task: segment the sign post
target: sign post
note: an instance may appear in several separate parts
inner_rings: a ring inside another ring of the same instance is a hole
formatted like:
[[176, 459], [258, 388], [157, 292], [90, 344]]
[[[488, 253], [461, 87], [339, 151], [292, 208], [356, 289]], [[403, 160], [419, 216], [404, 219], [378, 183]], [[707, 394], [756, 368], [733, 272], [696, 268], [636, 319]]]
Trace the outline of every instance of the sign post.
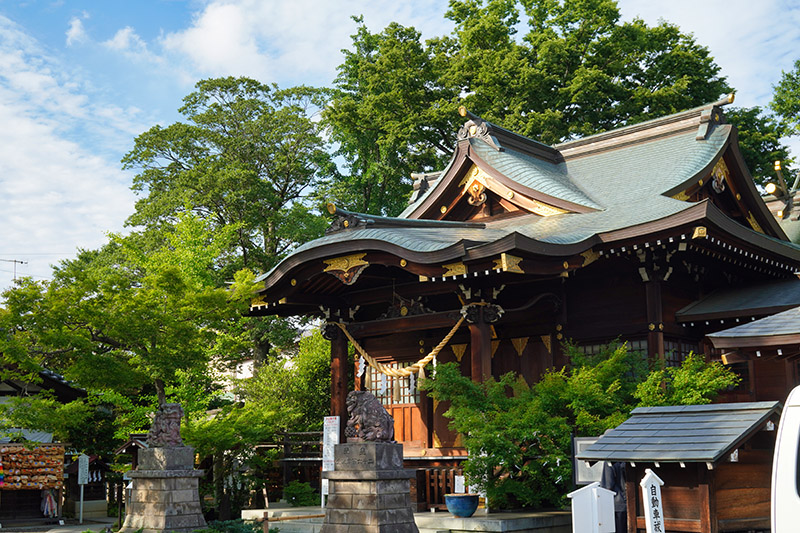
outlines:
[[651, 470], [646, 468], [644, 478], [639, 482], [642, 488], [642, 492], [645, 514], [646, 533], [664, 533], [665, 530], [661, 492], [661, 486], [665, 483]]
[[78, 483], [80, 486], [80, 500], [79, 523], [82, 524], [83, 520], [84, 494], [84, 485], [88, 483], [89, 473], [89, 458], [86, 454], [81, 454], [78, 459]]
[[[340, 436], [340, 426], [341, 420], [339, 416], [329, 416], [324, 418], [322, 461], [322, 472], [335, 470], [335, 466], [334, 445], [339, 444]], [[322, 507], [325, 507], [326, 497], [329, 493], [329, 488], [328, 479], [323, 477], [321, 484], [321, 501]]]

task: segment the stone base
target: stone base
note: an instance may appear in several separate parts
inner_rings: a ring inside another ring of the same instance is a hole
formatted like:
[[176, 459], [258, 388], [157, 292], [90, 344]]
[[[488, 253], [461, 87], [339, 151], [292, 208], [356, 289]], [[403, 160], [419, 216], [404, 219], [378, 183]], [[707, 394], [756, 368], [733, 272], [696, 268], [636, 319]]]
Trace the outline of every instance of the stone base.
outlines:
[[[200, 505], [198, 486], [202, 471], [191, 469], [191, 462], [188, 468], [184, 468], [186, 456], [193, 457], [193, 451], [189, 446], [179, 448], [154, 448], [140, 451], [140, 459], [143, 452], [151, 452], [146, 459], [141, 461], [138, 469], [129, 473], [133, 483], [133, 487], [125, 521], [119, 533], [134, 533], [141, 530], [142, 533], [163, 533], [167, 532], [186, 533], [207, 527]], [[172, 466], [172, 469], [144, 469], [145, 466], [159, 465]]]
[[323, 472], [323, 476], [329, 480], [330, 492], [325, 511], [325, 518], [320, 533], [418, 533], [410, 502], [410, 480], [416, 473], [402, 468], [402, 445], [395, 443], [364, 442], [335, 445], [335, 471]]
[[140, 449], [138, 455], [139, 462], [137, 470], [192, 470], [194, 463], [194, 449], [189, 446], [183, 446], [170, 448], [159, 447]]

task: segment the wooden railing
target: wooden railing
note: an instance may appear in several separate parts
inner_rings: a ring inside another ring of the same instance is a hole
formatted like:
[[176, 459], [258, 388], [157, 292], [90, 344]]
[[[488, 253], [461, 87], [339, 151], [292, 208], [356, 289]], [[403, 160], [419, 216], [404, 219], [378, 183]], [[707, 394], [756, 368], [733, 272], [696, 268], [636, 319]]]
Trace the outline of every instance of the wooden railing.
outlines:
[[311, 432], [287, 432], [281, 433], [284, 452], [284, 458], [313, 458], [322, 456], [322, 431], [313, 431]]
[[454, 468], [432, 468], [424, 470], [425, 474], [425, 496], [429, 506], [441, 506], [445, 505], [444, 494], [450, 494], [455, 492], [455, 475], [462, 475], [462, 470]]

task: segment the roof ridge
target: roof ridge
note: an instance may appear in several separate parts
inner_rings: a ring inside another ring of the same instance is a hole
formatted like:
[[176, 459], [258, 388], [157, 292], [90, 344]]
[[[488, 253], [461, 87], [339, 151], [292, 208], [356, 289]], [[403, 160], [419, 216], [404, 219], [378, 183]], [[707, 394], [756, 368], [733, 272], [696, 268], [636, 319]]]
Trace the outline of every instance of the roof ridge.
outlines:
[[587, 144], [593, 144], [611, 138], [627, 135], [633, 132], [642, 131], [655, 128], [661, 125], [668, 125], [683, 122], [695, 117], [702, 117], [704, 111], [709, 111], [733, 102], [733, 92], [722, 99], [668, 115], [621, 127], [553, 145], [556, 150], [568, 149], [581, 146]]

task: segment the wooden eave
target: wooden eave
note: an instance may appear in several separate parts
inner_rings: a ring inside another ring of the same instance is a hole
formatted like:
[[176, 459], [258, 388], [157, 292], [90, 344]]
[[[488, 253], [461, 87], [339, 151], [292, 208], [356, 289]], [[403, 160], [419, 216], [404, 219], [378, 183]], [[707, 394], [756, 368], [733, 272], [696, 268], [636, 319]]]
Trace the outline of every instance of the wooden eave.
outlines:
[[709, 336], [707, 337], [715, 348], [720, 349], [749, 348], [791, 346], [800, 346], [800, 332], [795, 334], [773, 335], [754, 336], [748, 337], [743, 336], [721, 337], [715, 337]]
[[[557, 244], [539, 241], [514, 231], [492, 242], [480, 243], [463, 240], [437, 252], [414, 252], [384, 241], [354, 239], [313, 248], [290, 257], [278, 266], [265, 281], [261, 294], [268, 297], [256, 314], [304, 314], [321, 306], [342, 306], [350, 292], [341, 282], [324, 272], [324, 260], [352, 254], [358, 249], [369, 264], [397, 268], [397, 278], [405, 275], [408, 283], [418, 276], [419, 281], [444, 282], [506, 273], [498, 267], [498, 262], [506, 253], [517, 262], [519, 272], [528, 276], [545, 277], [559, 276], [588, 265], [599, 257], [622, 253], [632, 253], [637, 245], [645, 246], [675, 239], [691, 242], [691, 248], [715, 260], [728, 262], [776, 277], [789, 277], [800, 268], [800, 249], [754, 232], [729, 218], [707, 199], [668, 217], [618, 230], [601, 233], [573, 244]], [[315, 287], [313, 291], [302, 294], [303, 287], [290, 284], [290, 280], [304, 280], [305, 287]], [[700, 229], [703, 234], [698, 238], [691, 233]]]

